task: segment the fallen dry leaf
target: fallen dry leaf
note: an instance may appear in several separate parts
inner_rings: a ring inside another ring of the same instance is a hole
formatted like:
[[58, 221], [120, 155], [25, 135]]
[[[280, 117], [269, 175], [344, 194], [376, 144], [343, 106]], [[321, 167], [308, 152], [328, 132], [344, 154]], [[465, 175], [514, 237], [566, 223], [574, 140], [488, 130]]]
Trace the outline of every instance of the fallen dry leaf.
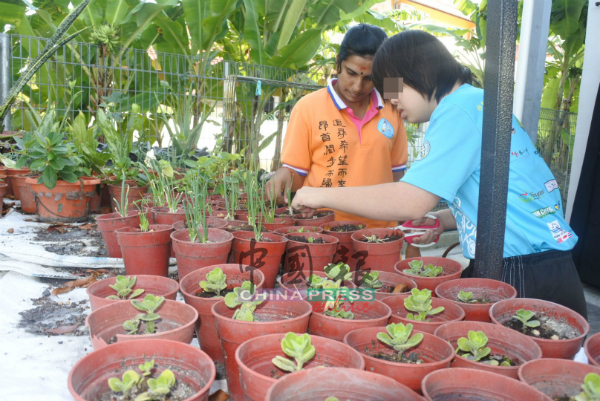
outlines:
[[229, 395], [225, 392], [222, 390], [218, 390], [213, 394], [209, 396], [209, 401], [225, 401], [229, 399]]
[[14, 233], [14, 228], [11, 228], [6, 231], [11, 234]]
[[100, 274], [93, 274], [89, 276], [84, 278], [83, 278], [67, 282], [63, 287], [57, 287], [51, 291], [52, 295], [57, 295], [69, 292], [75, 288], [86, 288], [90, 285], [97, 281], [97, 276]]
[[49, 232], [57, 232], [61, 234], [64, 234], [66, 231], [67, 233], [67, 228], [66, 228], [62, 225], [52, 225], [47, 228], [48, 233]]
[[64, 326], [53, 329], [49, 329], [48, 328], [47, 333], [56, 334], [64, 334], [69, 333], [77, 329], [80, 325], [81, 324], [74, 324], [76, 325]]
[[112, 213], [112, 211], [111, 207], [107, 206], [103, 207], [102, 207], [99, 214], [107, 214]]
[[409, 287], [405, 284], [398, 284], [394, 289], [392, 293], [401, 293], [406, 292], [406, 291], [408, 288]]
[[83, 230], [94, 230], [96, 225], [96, 224], [89, 223], [77, 227], [78, 229]]

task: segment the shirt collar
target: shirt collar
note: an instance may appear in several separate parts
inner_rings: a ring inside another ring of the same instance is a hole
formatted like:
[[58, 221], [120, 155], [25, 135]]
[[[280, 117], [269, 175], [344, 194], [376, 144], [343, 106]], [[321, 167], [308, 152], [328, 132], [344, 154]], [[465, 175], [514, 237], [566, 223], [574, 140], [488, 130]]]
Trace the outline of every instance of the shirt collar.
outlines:
[[[342, 110], [348, 107], [344, 102], [339, 96], [335, 90], [333, 86], [337, 83], [337, 78], [333, 78], [328, 81], [327, 89], [331, 98], [338, 110]], [[371, 93], [371, 100], [378, 110], [384, 108], [384, 103], [382, 97], [375, 87]]]

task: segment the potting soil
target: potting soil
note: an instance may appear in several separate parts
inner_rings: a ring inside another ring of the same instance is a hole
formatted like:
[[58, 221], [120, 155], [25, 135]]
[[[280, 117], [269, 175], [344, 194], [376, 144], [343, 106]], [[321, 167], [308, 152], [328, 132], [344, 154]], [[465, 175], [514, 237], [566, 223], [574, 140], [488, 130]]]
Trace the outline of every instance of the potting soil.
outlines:
[[502, 325], [523, 333], [531, 337], [556, 340], [557, 338], [551, 338], [556, 335], [560, 341], [561, 340], [574, 338], [580, 335], [579, 331], [570, 326], [564, 319], [556, 319], [550, 316], [537, 314], [532, 320], [536, 320], [540, 321], [540, 326], [533, 328], [524, 326], [521, 321], [514, 318], [507, 321]]
[[[308, 239], [308, 237], [296, 236], [288, 236], [288, 239], [292, 241], [300, 242], [305, 243], [310, 243]], [[318, 244], [322, 244], [327, 242], [322, 238], [320, 237], [316, 238], [313, 239], [315, 240], [311, 243]]]
[[384, 360], [397, 363], [420, 364], [426, 363], [420, 358], [419, 353], [407, 351], [408, 352], [399, 353], [392, 349], [384, 349], [378, 348], [378, 344], [376, 340], [372, 340], [371, 345], [373, 347], [365, 346], [361, 352], [369, 356], [373, 357], [377, 359]]
[[348, 232], [357, 231], [361, 229], [362, 228], [357, 225], [350, 224], [347, 224], [343, 225], [332, 227], [327, 226], [323, 228], [325, 231], [340, 232]]
[[[378, 240], [382, 240], [384, 242], [389, 242], [398, 240], [402, 238], [402, 236], [395, 234], [391, 235], [387, 235], [383, 237], [376, 236]], [[369, 241], [367, 238], [363, 237], [359, 239], [359, 241], [369, 243]]]

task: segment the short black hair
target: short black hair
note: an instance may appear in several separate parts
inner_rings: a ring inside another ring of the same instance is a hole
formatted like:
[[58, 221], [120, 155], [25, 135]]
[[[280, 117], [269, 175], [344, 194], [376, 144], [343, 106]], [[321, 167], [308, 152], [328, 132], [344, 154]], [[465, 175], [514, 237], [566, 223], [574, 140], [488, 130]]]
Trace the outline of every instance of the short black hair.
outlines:
[[388, 38], [386, 33], [382, 28], [368, 24], [359, 24], [349, 29], [345, 35], [340, 47], [337, 64], [338, 70], [341, 68], [341, 62], [353, 55], [357, 55], [363, 57], [368, 56], [373, 57], [384, 41]]
[[376, 54], [373, 62], [372, 75], [375, 86], [380, 93], [384, 93], [383, 88], [383, 82], [385, 77], [402, 78], [404, 84], [409, 86], [421, 94], [429, 100], [435, 95], [435, 99], [439, 103], [443, 97], [451, 91], [457, 81], [463, 84], [472, 82], [471, 72], [468, 68], [461, 65], [450, 53], [443, 43], [434, 36], [426, 32], [418, 30], [407, 30], [393, 36], [384, 42]]

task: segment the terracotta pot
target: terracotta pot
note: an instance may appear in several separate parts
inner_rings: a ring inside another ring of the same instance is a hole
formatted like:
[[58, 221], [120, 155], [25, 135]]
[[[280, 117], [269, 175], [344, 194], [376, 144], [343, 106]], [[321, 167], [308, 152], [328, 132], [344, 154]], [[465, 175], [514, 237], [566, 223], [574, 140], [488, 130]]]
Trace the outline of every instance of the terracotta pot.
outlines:
[[4, 195], [5, 195], [8, 187], [8, 184], [4, 183], [0, 183], [0, 212], [2, 211], [1, 208], [2, 208]]
[[587, 339], [584, 346], [585, 352], [588, 359], [588, 363], [596, 366], [600, 366], [600, 333], [596, 333]]
[[518, 379], [517, 371], [522, 364], [529, 361], [541, 358], [542, 354], [541, 350], [533, 340], [510, 329], [486, 322], [463, 321], [446, 323], [435, 330], [435, 335], [446, 341], [452, 345], [453, 349], [457, 348], [458, 339], [462, 337], [468, 338], [468, 331], [483, 331], [488, 338], [487, 347], [491, 348], [491, 355], [503, 355], [513, 360], [518, 360], [519, 365], [515, 366], [494, 366], [467, 359], [457, 354], [451, 366], [454, 368], [467, 368], [483, 370], [513, 378]]
[[422, 322], [406, 319], [407, 314], [411, 312], [405, 308], [404, 303], [406, 297], [402, 296], [390, 296], [381, 301], [391, 308], [392, 312], [389, 323], [394, 323], [413, 324], [415, 330], [433, 334], [438, 327], [446, 323], [453, 321], [460, 321], [464, 319], [465, 313], [463, 309], [457, 305], [445, 299], [431, 298], [432, 304], [432, 309], [439, 307], [445, 308], [442, 312], [428, 317], [429, 321]]
[[[257, 337], [249, 340], [240, 345], [235, 355], [241, 374], [241, 381], [246, 400], [255, 401], [261, 401], [265, 399], [268, 389], [280, 378], [289, 373], [279, 369], [270, 361], [277, 356], [285, 356], [281, 348], [281, 343], [287, 333], [281, 333]], [[351, 368], [361, 370], [365, 369], [365, 363], [360, 353], [348, 346], [337, 341], [317, 336], [311, 336], [311, 343], [315, 348], [315, 356], [309, 361], [303, 365], [302, 369], [309, 369], [324, 366], [328, 368], [334, 367]], [[278, 378], [273, 378], [274, 373]]]
[[[277, 281], [280, 287], [288, 291], [296, 291], [294, 290], [302, 291], [307, 289], [307, 281], [310, 276], [308, 275], [304, 275], [303, 272], [290, 272], [284, 274], [277, 278]], [[342, 286], [349, 288], [356, 288], [356, 285], [351, 280], [347, 280], [342, 282]], [[328, 276], [323, 272], [315, 272], [311, 273], [323, 278], [325, 278]]]
[[[227, 225], [227, 222], [223, 219], [212, 217], [207, 217], [206, 222], [206, 223], [209, 228], [213, 228], [222, 229]], [[174, 229], [175, 231], [188, 228], [187, 225], [186, 221], [178, 221], [173, 224]]]
[[266, 401], [304, 401], [325, 400], [329, 397], [334, 396], [340, 400], [347, 401], [381, 401], [400, 400], [404, 401], [417, 400], [423, 400], [423, 398], [407, 387], [386, 376], [362, 370], [361, 369], [335, 368], [328, 368], [326, 375], [319, 369], [306, 369], [285, 376], [270, 387], [267, 393]]
[[438, 400], [475, 400], [498, 401], [552, 401], [549, 397], [529, 386], [516, 380], [497, 374], [480, 370], [460, 368], [438, 370], [427, 375], [422, 381], [422, 390], [426, 399], [431, 401]]
[[[397, 263], [394, 268], [395, 272], [411, 279], [417, 284], [417, 288], [422, 289], [428, 289], [435, 293], [435, 288], [443, 282], [460, 278], [462, 271], [462, 265], [457, 261], [449, 258], [431, 257], [419, 257], [417, 258], [408, 258]], [[425, 265], [434, 264], [434, 265], [443, 267], [443, 271], [441, 275], [437, 277], [423, 277], [407, 274], [402, 271], [405, 269], [411, 269], [408, 265], [412, 260], [422, 260]]]
[[224, 356], [230, 400], [236, 401], [244, 398], [243, 390], [241, 386], [239, 368], [235, 358], [235, 353], [240, 345], [247, 340], [264, 335], [290, 332], [301, 333], [306, 333], [311, 312], [311, 305], [304, 301], [272, 301], [268, 300], [258, 305], [254, 314], [260, 321], [249, 322], [231, 319], [236, 309], [229, 309], [222, 300], [211, 307], [217, 323], [217, 330], [220, 338]]
[[[336, 238], [328, 235], [316, 233], [295, 233], [291, 234], [285, 234], [289, 241], [286, 248], [283, 272], [297, 272], [301, 271], [308, 276], [314, 272], [319, 271], [323, 272], [325, 266], [332, 262], [339, 240]], [[291, 236], [309, 238], [322, 238], [326, 242], [321, 244], [315, 243], [307, 243], [299, 242], [289, 238]]]
[[40, 222], [76, 222], [87, 220], [89, 213], [91, 200], [94, 195], [94, 188], [100, 181], [94, 178], [82, 179], [75, 183], [69, 183], [65, 181], [57, 181], [56, 185], [51, 191], [43, 184], [38, 184], [37, 179], [29, 178], [25, 180], [30, 186], [35, 195], [36, 209], [40, 217]]
[[[366, 229], [367, 225], [358, 221], [331, 221], [320, 225], [319, 227], [323, 228], [323, 233], [337, 238], [339, 241], [335, 256], [334, 255], [333, 263], [343, 262], [349, 265], [351, 271], [356, 271], [357, 258], [353, 257], [354, 253], [353, 246], [353, 242], [351, 237], [353, 233], [362, 229]], [[342, 232], [329, 230], [332, 228], [349, 224], [363, 227], [357, 230]]]
[[260, 270], [265, 277], [264, 288], [274, 288], [275, 282], [282, 256], [284, 254], [288, 240], [284, 237], [276, 234], [268, 233], [262, 233], [263, 241], [255, 242], [253, 232], [238, 231], [233, 233], [233, 240], [231, 256], [232, 263], [247, 265]]
[[157, 323], [157, 332], [153, 334], [143, 334], [129, 335], [123, 327], [124, 322], [142, 313], [129, 302], [125, 303], [118, 302], [96, 309], [87, 316], [85, 323], [89, 330], [93, 348], [97, 350], [107, 346], [112, 337], [116, 337], [116, 342], [133, 341], [157, 338], [178, 341], [189, 344], [193, 340], [194, 329], [198, 314], [194, 308], [184, 303], [166, 299], [156, 311], [161, 317], [162, 323]]
[[146, 274], [168, 277], [168, 269], [171, 241], [170, 236], [173, 230], [172, 225], [149, 225], [149, 232], [141, 232], [139, 227], [125, 227], [114, 230], [117, 236], [117, 240], [121, 248], [125, 266], [126, 275]]
[[301, 232], [322, 233], [323, 229], [319, 227], [315, 226], [300, 226], [286, 225], [288, 226], [281, 227], [274, 230], [273, 232], [277, 234], [283, 235], [293, 233], [297, 233], [299, 229], [300, 230], [304, 230]]
[[6, 176], [5, 182], [8, 186], [7, 188], [6, 195], [15, 195], [13, 187], [12, 178], [13, 176], [20, 175], [26, 175], [30, 173], [30, 169], [26, 167], [25, 168], [17, 169], [7, 168], [3, 171]]
[[[360, 270], [367, 266], [372, 269], [381, 271], [394, 272], [394, 266], [401, 258], [401, 251], [403, 243], [403, 235], [402, 231], [390, 228], [376, 228], [372, 229], [367, 229], [354, 232], [351, 237], [353, 242], [353, 253], [357, 259], [356, 269]], [[363, 239], [365, 235], [368, 236], [376, 235], [379, 237], [383, 237], [387, 235], [400, 235], [402, 238], [393, 241], [381, 243], [369, 243], [358, 240]]]
[[293, 219], [289, 218], [275, 218], [273, 222], [271, 223], [263, 222], [262, 224], [267, 230], [272, 232], [278, 228], [290, 226], [290, 224], [294, 224]]
[[[177, 291], [179, 290], [179, 285], [176, 281], [166, 277], [147, 275], [137, 275], [135, 284], [132, 288], [133, 290], [140, 289], [144, 289], [144, 293], [134, 299], [142, 300], [146, 294], [150, 294], [158, 296], [163, 296], [167, 299], [176, 300]], [[103, 306], [116, 303], [126, 303], [131, 302], [128, 300], [121, 300], [107, 299], [106, 297], [112, 295], [116, 295], [116, 291], [108, 286], [116, 284], [116, 277], [110, 277], [103, 280], [95, 282], [86, 289], [86, 293], [90, 299], [91, 309], [93, 311]]]
[[172, 244], [177, 260], [177, 267], [180, 279], [194, 271], [204, 267], [209, 266], [226, 263], [228, 254], [231, 248], [233, 237], [230, 233], [219, 229], [209, 228], [208, 235], [209, 243], [191, 242], [188, 229], [184, 229], [176, 231], [171, 234]]
[[294, 219], [296, 225], [301, 226], [319, 226], [324, 223], [331, 222], [335, 220], [335, 212], [332, 210], [320, 210], [316, 213], [325, 212], [329, 213], [325, 216], [317, 218], [314, 217], [309, 219], [302, 218], [301, 214], [297, 214], [293, 216], [293, 221]]
[[[375, 294], [376, 299], [380, 301], [388, 297], [395, 296], [401, 296], [405, 298], [411, 294], [410, 290], [417, 287], [416, 283], [410, 278], [397, 274], [383, 271], [379, 271], [379, 280], [383, 283], [383, 287], [388, 287], [393, 290], [396, 286], [403, 284], [407, 285], [407, 290], [402, 293], [389, 293], [376, 291]], [[353, 278], [358, 288], [362, 288], [360, 284], [364, 276], [365, 270], [354, 272]]]
[[324, 302], [320, 302], [314, 305], [309, 324], [309, 333], [333, 339], [338, 341], [342, 341], [347, 333], [360, 328], [371, 327], [382, 327], [386, 326], [391, 315], [391, 311], [389, 307], [380, 301], [372, 300], [374, 301], [356, 301], [352, 303], [345, 301], [341, 306], [354, 313], [354, 319], [344, 319], [325, 315], [323, 311], [324, 306]]
[[235, 287], [239, 287], [243, 282], [252, 280], [257, 289], [262, 287], [264, 280], [264, 276], [260, 270], [253, 271], [249, 271], [246, 266], [235, 264], [220, 264], [202, 268], [193, 271], [180, 280], [181, 291], [186, 303], [195, 308], [199, 315], [195, 328], [201, 349], [207, 353], [215, 362], [224, 363], [223, 353], [217, 331], [215, 319], [212, 313], [212, 306], [223, 299], [223, 297], [205, 298], [196, 295], [202, 291], [199, 282], [205, 279], [207, 274], [217, 267], [223, 270], [227, 277], [227, 289], [231, 289]]
[[[21, 189], [28, 187], [30, 191], [30, 186], [25, 186], [25, 181], [29, 176], [22, 174], [17, 175], [12, 175], [10, 178], [11, 185], [14, 197], [17, 200], [21, 200]], [[8, 180], [5, 176], [4, 183], [8, 183]]]
[[[149, 210], [152, 215], [152, 224], [158, 224], [173, 225], [177, 222], [184, 221], [186, 220], [186, 216], [183, 209], [178, 209], [177, 212], [173, 213], [170, 212], [168, 207], [153, 207]], [[170, 257], [175, 258], [175, 253], [173, 248], [171, 245]]]
[[134, 369], [139, 373], [138, 366], [149, 360], [154, 358], [156, 371], [162, 372], [167, 367], [171, 367], [175, 372], [176, 380], [184, 382], [193, 388], [196, 393], [185, 401], [208, 401], [209, 391], [216, 376], [216, 371], [213, 361], [202, 351], [195, 347], [180, 342], [154, 339], [147, 339], [124, 343], [118, 343], [90, 353], [86, 355], [77, 362], [69, 372], [68, 381], [69, 391], [76, 401], [94, 400], [101, 396], [104, 392], [109, 390], [108, 379], [112, 377], [121, 378], [125, 370]]
[[[103, 185], [101, 181], [94, 185], [94, 192], [91, 198], [90, 203], [90, 213], [95, 214], [100, 213], [101, 209], [102, 191]], [[100, 178], [96, 176], [92, 177], [82, 177], [84, 181], [95, 180], [100, 180]]]
[[[227, 223], [225, 227], [223, 229], [228, 232], [233, 233], [240, 231], [232, 228], [237, 227], [243, 226], [248, 224], [247, 221], [231, 220], [225, 219], [226, 223]], [[218, 217], [216, 218], [220, 218], [222, 217]]]
[[570, 397], [574, 397], [582, 392], [582, 386], [585, 376], [590, 373], [600, 374], [600, 367], [587, 365], [578, 362], [562, 359], [545, 358], [528, 362], [521, 366], [518, 371], [518, 376], [521, 381], [538, 390], [553, 399], [561, 399]]
[[454, 356], [454, 350], [451, 345], [439, 338], [429, 333], [423, 333], [423, 340], [416, 346], [407, 350], [405, 354], [414, 353], [425, 362], [420, 364], [398, 363], [376, 358], [368, 355], [364, 352], [368, 349], [377, 353], [381, 352], [387, 355], [397, 355], [397, 351], [376, 339], [378, 333], [387, 333], [386, 327], [370, 327], [350, 331], [344, 338], [344, 343], [360, 352], [366, 364], [365, 369], [391, 378], [415, 391], [420, 391], [422, 379], [428, 374], [436, 370], [448, 368]]
[[106, 247], [109, 257], [116, 258], [122, 258], [121, 246], [118, 243], [115, 230], [125, 227], [139, 227], [140, 221], [138, 213], [134, 211], [130, 211], [128, 217], [123, 218], [119, 213], [113, 213], [101, 215], [96, 217], [97, 229], [100, 231]]
[[561, 305], [556, 304], [551, 302], [537, 299], [521, 298], [513, 298], [500, 301], [493, 305], [489, 311], [492, 322], [501, 325], [512, 319], [512, 317], [518, 310], [523, 309], [537, 313], [541, 313], [566, 322], [580, 334], [576, 337], [571, 339], [559, 340], [543, 339], [531, 337], [541, 348], [543, 358], [550, 358], [573, 359], [581, 347], [590, 327], [587, 321], [580, 315], [574, 311]]
[[[516, 289], [510, 285], [501, 281], [482, 278], [466, 278], [462, 279], [458, 279], [446, 281], [437, 286], [435, 291], [437, 296], [451, 301], [460, 306], [465, 312], [465, 321], [477, 321], [490, 322], [489, 309], [494, 303], [504, 299], [509, 299], [514, 298], [518, 295]], [[484, 295], [493, 302], [485, 304], [473, 304], [457, 301], [459, 291], [472, 292], [475, 299]]]
[[[129, 185], [128, 202], [128, 211], [137, 210], [137, 206], [133, 203], [143, 200], [143, 195], [147, 192], [148, 188], [147, 186], [141, 187], [136, 186], [134, 181], [126, 181], [126, 186], [125, 190], [127, 191], [127, 185]], [[116, 204], [115, 199], [121, 202], [121, 191], [122, 187], [121, 184], [113, 185], [112, 183], [108, 185], [110, 196], [110, 200], [112, 211], [115, 212], [116, 210]]]

